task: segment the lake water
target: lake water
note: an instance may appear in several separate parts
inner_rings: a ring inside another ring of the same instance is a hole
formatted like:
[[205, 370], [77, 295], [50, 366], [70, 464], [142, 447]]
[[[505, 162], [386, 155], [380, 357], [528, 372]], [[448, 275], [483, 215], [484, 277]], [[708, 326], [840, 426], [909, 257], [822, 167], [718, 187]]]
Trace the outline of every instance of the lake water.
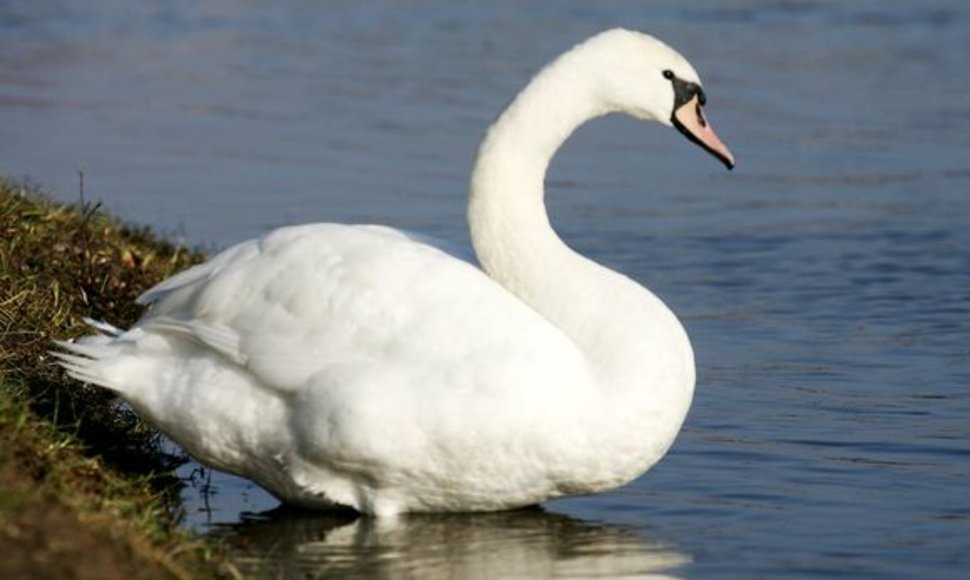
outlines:
[[341, 515], [267, 512], [276, 503], [249, 483], [218, 475], [198, 478], [186, 490], [186, 526], [227, 538], [243, 572], [298, 577], [633, 577], [652, 573], [695, 578], [805, 577], [964, 578], [970, 571], [970, 7], [965, 1], [835, 1], [613, 2], [314, 2], [308, 1], [14, 2], [0, 4], [0, 173], [37, 181], [65, 201], [78, 199], [78, 170], [85, 174], [86, 194], [118, 214], [194, 244], [221, 247], [284, 224], [319, 220], [388, 223], [463, 243], [465, 185], [476, 143], [490, 120], [536, 69], [572, 43], [615, 24], [652, 32], [687, 54], [706, 81], [711, 119], [740, 162], [733, 174], [669, 130], [614, 117], [580, 129], [555, 160], [548, 183], [553, 220], [570, 245], [652, 287], [683, 318], [696, 349], [699, 387], [684, 431], [668, 456], [644, 477], [611, 494], [549, 502], [540, 509], [501, 514], [410, 517], [391, 523]]

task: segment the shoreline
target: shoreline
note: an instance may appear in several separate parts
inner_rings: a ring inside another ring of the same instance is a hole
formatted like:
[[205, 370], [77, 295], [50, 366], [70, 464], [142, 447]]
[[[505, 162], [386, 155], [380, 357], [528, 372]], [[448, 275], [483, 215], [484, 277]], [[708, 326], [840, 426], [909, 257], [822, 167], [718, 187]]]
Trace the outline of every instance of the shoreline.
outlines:
[[142, 227], [128, 225], [101, 210], [99, 203], [64, 204], [52, 201], [36, 188], [0, 178], [0, 553], [0, 577], [127, 578], [179, 578], [240, 577], [220, 544], [178, 527], [182, 516], [178, 492], [183, 485], [173, 472], [186, 459], [163, 451], [157, 432], [120, 405], [110, 393], [69, 379], [48, 353], [53, 338], [72, 338], [88, 331], [82, 317], [106, 320], [123, 328], [134, 322], [142, 311], [133, 298], [162, 279], [205, 258], [201, 252], [177, 247]]

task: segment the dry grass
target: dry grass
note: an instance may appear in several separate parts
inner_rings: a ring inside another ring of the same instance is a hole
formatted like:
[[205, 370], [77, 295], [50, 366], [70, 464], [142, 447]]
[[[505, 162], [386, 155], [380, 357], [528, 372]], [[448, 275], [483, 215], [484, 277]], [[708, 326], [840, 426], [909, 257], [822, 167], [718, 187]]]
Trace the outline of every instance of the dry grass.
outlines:
[[8, 391], [0, 395], [0, 561], [0, 578], [191, 578], [217, 575], [221, 554], [219, 550], [178, 530], [166, 491], [159, 491], [150, 476], [132, 477], [106, 467], [100, 459], [89, 456], [73, 436], [65, 434], [35, 415], [16, 394]]
[[210, 547], [177, 529], [178, 482], [170, 472], [180, 459], [162, 452], [156, 433], [131, 413], [119, 408], [110, 393], [69, 380], [48, 355], [51, 339], [75, 336], [87, 332], [80, 318], [87, 316], [125, 327], [141, 314], [134, 297], [161, 279], [201, 259], [200, 255], [156, 239], [148, 230], [129, 228], [90, 205], [58, 205], [15, 183], [0, 181], [0, 555], [0, 577], [51, 578], [115, 577], [162, 578], [215, 575], [217, 557], [210, 554]]
[[82, 440], [96, 445], [107, 459], [127, 470], [139, 468], [130, 464], [154, 446], [152, 431], [146, 429], [132, 416], [117, 412], [108, 393], [71, 382], [47, 356], [51, 339], [76, 336], [87, 331], [80, 319], [85, 315], [126, 327], [141, 314], [133, 299], [154, 283], [200, 259], [198, 255], [155, 240], [148, 230], [127, 228], [94, 207], [54, 204], [10, 182], [0, 182], [0, 374], [5, 380], [27, 385], [34, 410], [59, 425], [71, 425]]

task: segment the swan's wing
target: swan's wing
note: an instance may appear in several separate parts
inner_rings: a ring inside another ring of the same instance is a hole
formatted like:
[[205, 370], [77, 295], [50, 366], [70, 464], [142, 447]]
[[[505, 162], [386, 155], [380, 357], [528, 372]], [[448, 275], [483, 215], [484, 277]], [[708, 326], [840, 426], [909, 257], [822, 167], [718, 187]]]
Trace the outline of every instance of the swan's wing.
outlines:
[[[147, 305], [158, 302], [165, 298], [183, 291], [190, 294], [194, 291], [204, 286], [205, 282], [219, 273], [224, 267], [250, 259], [259, 253], [259, 240], [250, 240], [231, 247], [204, 263], [191, 267], [164, 280], [139, 296], [136, 301], [140, 304]], [[187, 299], [183, 295], [182, 302]]]
[[502, 490], [515, 489], [528, 501], [537, 501], [562, 488], [577, 489], [572, 482], [581, 477], [571, 467], [601, 449], [581, 420], [595, 420], [598, 392], [583, 356], [562, 332], [469, 263], [396, 230], [367, 226], [312, 225], [277, 230], [261, 240], [246, 242], [151, 289], [141, 298], [151, 306], [145, 316], [128, 331], [63, 343], [59, 358], [72, 376], [113, 389], [195, 457], [215, 467], [256, 479], [283, 498], [320, 498], [357, 507], [359, 482], [393, 486], [447, 506], [453, 491], [482, 509], [494, 508]]
[[476, 383], [501, 382], [512, 376], [520, 380], [544, 374], [577, 373], [571, 367], [583, 359], [562, 333], [472, 265], [397, 230], [382, 227], [320, 224], [277, 230], [261, 240], [244, 243], [149, 290], [140, 300], [153, 304], [149, 313], [137, 326], [143, 331], [187, 338], [246, 368], [265, 388], [293, 392], [305, 386], [314, 376], [344, 374], [353, 382], [353, 371], [377, 366], [415, 377], [409, 382], [422, 381], [430, 388], [450, 389], [448, 375], [452, 373], [456, 389], [474, 373]]

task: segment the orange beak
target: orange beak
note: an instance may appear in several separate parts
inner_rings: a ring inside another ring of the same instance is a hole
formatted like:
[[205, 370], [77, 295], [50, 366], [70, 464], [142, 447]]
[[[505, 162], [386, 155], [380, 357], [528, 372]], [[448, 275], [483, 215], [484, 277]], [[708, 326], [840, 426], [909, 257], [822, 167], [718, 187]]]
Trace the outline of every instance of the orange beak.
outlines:
[[671, 120], [676, 128], [690, 140], [699, 145], [724, 163], [729, 170], [734, 168], [735, 161], [733, 156], [727, 147], [715, 133], [705, 118], [700, 97], [696, 94], [674, 111]]

